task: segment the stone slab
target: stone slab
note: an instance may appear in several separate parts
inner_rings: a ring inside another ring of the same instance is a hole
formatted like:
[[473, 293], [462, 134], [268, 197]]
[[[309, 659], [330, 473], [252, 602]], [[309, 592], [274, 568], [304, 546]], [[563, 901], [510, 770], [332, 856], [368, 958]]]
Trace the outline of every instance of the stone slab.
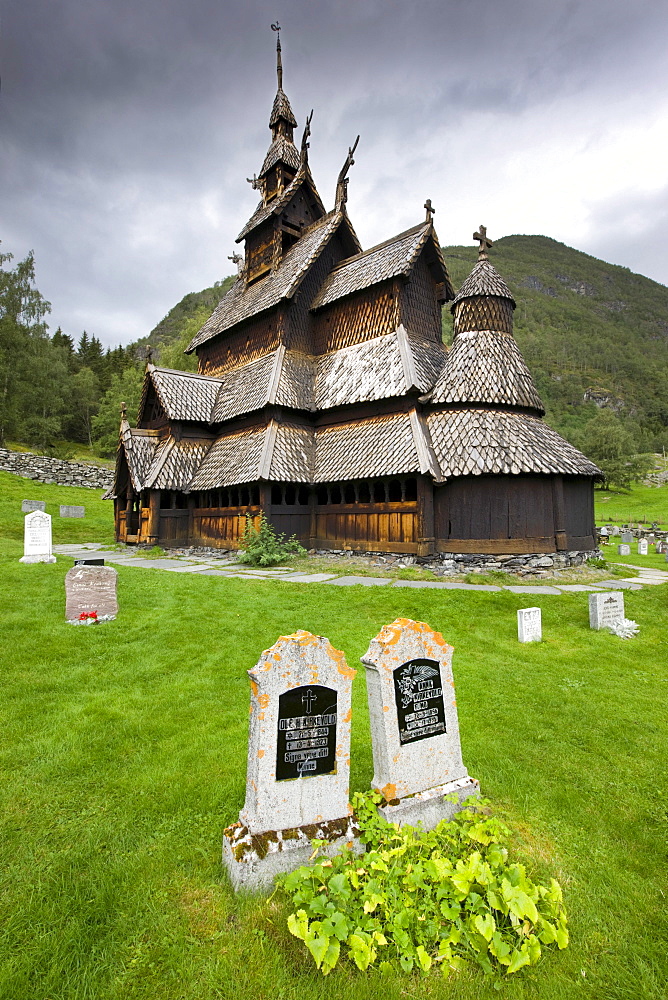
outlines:
[[197, 575], [205, 576], [229, 577], [230, 574], [218, 569], [204, 569]]
[[85, 515], [85, 507], [77, 505], [60, 505], [60, 518], [83, 518]]
[[560, 584], [558, 589], [563, 592], [593, 592], [600, 591], [605, 588], [598, 586], [577, 584], [565, 585]]
[[610, 591], [603, 593], [589, 594], [589, 618], [590, 628], [597, 630], [605, 629], [624, 619], [625, 615], [623, 593]]
[[522, 643], [537, 642], [542, 642], [542, 613], [540, 607], [532, 607], [517, 610], [518, 641]]
[[504, 586], [504, 590], [519, 594], [542, 594], [551, 595], [560, 594], [561, 592], [558, 588], [549, 586], [531, 585], [525, 586]]
[[622, 582], [629, 583], [634, 582], [641, 585], [648, 585], [652, 586], [657, 585], [661, 585], [667, 581], [654, 577], [641, 575], [634, 578], [623, 578]]
[[24, 554], [19, 561], [26, 564], [45, 563], [55, 563], [56, 559], [52, 551], [52, 524], [51, 515], [42, 511], [33, 511], [25, 515], [24, 522]]
[[440, 581], [416, 581], [392, 580], [392, 586], [397, 587], [429, 588], [432, 589], [462, 589], [492, 592], [500, 592], [502, 588], [497, 586], [489, 585], [479, 585]]
[[[452, 815], [467, 795], [477, 793], [478, 785], [468, 774], [462, 760], [451, 660], [453, 651], [440, 634], [424, 623], [405, 619], [397, 619], [374, 638], [362, 660], [367, 670], [367, 693], [371, 726], [374, 769], [372, 786], [382, 793], [385, 801], [380, 807], [381, 814], [397, 822], [423, 825], [424, 829], [432, 829], [439, 821]], [[457, 794], [456, 782], [462, 793], [455, 805], [444, 800], [444, 785]]]
[[320, 574], [294, 574], [281, 577], [282, 580], [286, 580], [291, 582], [310, 583], [318, 583], [327, 582], [335, 579], [336, 575], [334, 574], [318, 573]]
[[46, 512], [46, 501], [28, 500], [23, 500], [21, 509], [23, 513], [29, 513], [35, 511]]
[[603, 581], [599, 581], [598, 585], [600, 588], [611, 589], [617, 589], [638, 590], [643, 589], [635, 577], [632, 579], [622, 579]]
[[381, 586], [390, 584], [392, 582], [390, 578], [377, 578], [349, 575], [351, 576], [343, 576], [329, 581], [332, 585], [343, 586], [361, 585], [364, 586]]
[[65, 579], [66, 603], [66, 620], [77, 621], [82, 613], [97, 612], [98, 616], [118, 615], [117, 590], [117, 571], [111, 567], [77, 566], [68, 570]]

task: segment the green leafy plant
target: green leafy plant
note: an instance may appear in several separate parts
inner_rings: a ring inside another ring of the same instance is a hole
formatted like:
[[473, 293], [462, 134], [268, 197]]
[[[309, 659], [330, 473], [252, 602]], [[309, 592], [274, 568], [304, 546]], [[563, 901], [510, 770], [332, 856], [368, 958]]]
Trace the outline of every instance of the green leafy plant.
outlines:
[[252, 565], [267, 566], [276, 565], [297, 556], [306, 554], [306, 550], [299, 542], [295, 535], [286, 540], [284, 533], [278, 534], [268, 522], [264, 513], [260, 513], [258, 526], [254, 525], [252, 515], [247, 512], [244, 531], [241, 542], [241, 546], [245, 553], [243, 561]]
[[[561, 950], [568, 945], [567, 919], [559, 883], [552, 878], [547, 886], [531, 880], [523, 864], [509, 861], [507, 848], [508, 828], [490, 813], [484, 800], [470, 800], [466, 808], [428, 832], [384, 822], [375, 809], [382, 796], [374, 792], [354, 795], [355, 813], [367, 851], [362, 857], [347, 849], [333, 859], [322, 857], [311, 867], [302, 867], [280, 879], [280, 886], [290, 897], [294, 910], [287, 919], [290, 932], [304, 943], [323, 975], [329, 974], [344, 953], [361, 971], [375, 965], [384, 973], [418, 970], [425, 974], [440, 967], [443, 974], [477, 965], [488, 975], [511, 974], [539, 960], [543, 946], [554, 944]], [[324, 842], [314, 841], [317, 850]]]

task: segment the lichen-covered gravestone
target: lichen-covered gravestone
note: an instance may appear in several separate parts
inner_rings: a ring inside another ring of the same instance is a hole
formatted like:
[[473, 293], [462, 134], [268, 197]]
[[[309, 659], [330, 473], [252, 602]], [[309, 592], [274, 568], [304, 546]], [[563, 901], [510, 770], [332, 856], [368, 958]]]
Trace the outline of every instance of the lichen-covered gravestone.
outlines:
[[538, 606], [533, 608], [518, 609], [517, 613], [518, 631], [518, 639], [520, 643], [539, 642], [542, 640], [542, 619], [541, 610]]
[[98, 618], [115, 618], [118, 613], [117, 590], [117, 571], [111, 567], [76, 565], [67, 572], [65, 579], [66, 603], [66, 620], [71, 621], [79, 621], [82, 615], [96, 614]]
[[624, 605], [624, 596], [622, 592], [613, 592], [603, 593], [593, 593], [589, 595], [589, 612], [590, 628], [598, 630], [608, 628], [625, 618]]
[[446, 643], [441, 634], [432, 630], [427, 624], [406, 619], [398, 619], [382, 629], [362, 659], [367, 669], [367, 688], [372, 737], [374, 768], [373, 787], [382, 793], [385, 801], [378, 809], [388, 821], [406, 825], [422, 825], [425, 830], [431, 829], [443, 819], [450, 819], [468, 796], [479, 793], [479, 782], [469, 776], [462, 760], [451, 660], [453, 648]]
[[246, 798], [237, 823], [223, 831], [223, 858], [235, 889], [260, 889], [270, 885], [277, 873], [291, 871], [307, 862], [312, 852], [311, 840], [315, 838], [329, 842], [321, 851], [332, 856], [348, 843], [359, 848], [349, 798], [351, 687], [356, 671], [348, 667], [343, 653], [333, 648], [328, 639], [300, 630], [293, 635], [280, 637], [270, 649], [264, 651], [255, 667], [248, 672], [251, 682], [251, 697]]
[[52, 552], [52, 536], [51, 515], [38, 510], [27, 514], [24, 520], [24, 555], [20, 558], [20, 563], [55, 563], [56, 559]]

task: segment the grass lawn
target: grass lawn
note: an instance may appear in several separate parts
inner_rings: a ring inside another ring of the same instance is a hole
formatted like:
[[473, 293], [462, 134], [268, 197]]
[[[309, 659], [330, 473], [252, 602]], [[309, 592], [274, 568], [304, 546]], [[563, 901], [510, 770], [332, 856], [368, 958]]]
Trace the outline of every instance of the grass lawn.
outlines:
[[[406, 998], [567, 998], [664, 1000], [668, 983], [665, 846], [668, 829], [668, 783], [666, 779], [668, 660], [666, 586], [625, 593], [626, 614], [640, 623], [640, 637], [627, 641], [588, 629], [587, 594], [552, 596], [317, 586], [175, 575], [127, 567], [119, 568], [120, 616], [115, 622], [84, 629], [65, 624], [63, 577], [73, 561], [60, 557], [55, 565], [22, 565], [22, 498], [46, 499], [57, 541], [112, 541], [111, 504], [99, 501], [100, 491], [47, 486], [0, 473], [0, 590], [3, 608], [1, 766], [2, 836], [0, 843], [3, 927], [0, 933], [0, 998], [8, 1000], [252, 1000], [402, 1000]], [[302, 628], [327, 636], [359, 670], [353, 692], [352, 789], [368, 788], [373, 771], [361, 656], [378, 630], [399, 615], [428, 621], [455, 646], [454, 665], [465, 764], [515, 830], [517, 852], [539, 877], [557, 876], [564, 886], [572, 943], [564, 953], [547, 950], [539, 965], [501, 982], [499, 992], [478, 973], [383, 978], [345, 965], [323, 980], [287, 928], [284, 904], [233, 895], [220, 861], [222, 828], [236, 819], [244, 798], [249, 687], [246, 671], [278, 636]], [[516, 609], [530, 603], [543, 607], [543, 643], [520, 646], [516, 638]], [[85, 520], [60, 520], [60, 502], [86, 504]], [[628, 562], [666, 567], [662, 557], [630, 557]]]
[[595, 490], [595, 518], [598, 525], [613, 523], [621, 524], [643, 522], [649, 525], [655, 520], [664, 531], [668, 526], [668, 484], [659, 487], [634, 484], [628, 492], [605, 490]]

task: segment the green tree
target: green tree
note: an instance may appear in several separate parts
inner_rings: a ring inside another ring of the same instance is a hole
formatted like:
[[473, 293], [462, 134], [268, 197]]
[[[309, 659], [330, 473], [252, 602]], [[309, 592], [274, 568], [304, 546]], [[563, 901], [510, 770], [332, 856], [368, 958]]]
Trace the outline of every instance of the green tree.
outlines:
[[98, 377], [90, 367], [82, 367], [72, 378], [72, 397], [74, 409], [83, 427], [88, 444], [92, 447], [93, 442], [92, 435], [92, 420], [98, 409], [100, 394]]
[[138, 366], [127, 367], [122, 373], [112, 376], [110, 387], [100, 399], [97, 413], [92, 419], [92, 431], [94, 444], [97, 452], [104, 457], [111, 457], [115, 455], [118, 444], [121, 402], [126, 402], [129, 421], [134, 424], [140, 401], [143, 378], [143, 370]]
[[605, 477], [605, 486], [616, 486], [623, 489], [628, 488], [632, 482], [641, 479], [647, 472], [652, 462], [651, 457], [637, 453], [634, 437], [617, 416], [609, 408], [601, 408], [586, 425], [581, 433], [581, 448], [599, 466]]

